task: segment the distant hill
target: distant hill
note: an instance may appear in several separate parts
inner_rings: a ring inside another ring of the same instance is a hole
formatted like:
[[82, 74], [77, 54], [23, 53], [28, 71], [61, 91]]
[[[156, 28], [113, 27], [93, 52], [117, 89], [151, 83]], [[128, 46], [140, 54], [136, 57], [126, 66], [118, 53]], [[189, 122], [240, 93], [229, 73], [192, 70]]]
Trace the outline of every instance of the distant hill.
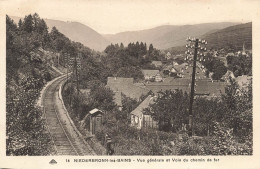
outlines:
[[227, 48], [231, 47], [238, 50], [241, 50], [244, 43], [246, 49], [252, 49], [252, 22], [249, 23], [241, 24], [233, 26], [228, 27], [224, 29], [219, 30], [215, 32], [206, 34], [202, 36], [202, 38], [208, 41], [208, 47], [212, 47], [216, 49], [221, 48]]
[[[249, 23], [241, 24], [240, 24], [232, 26], [219, 30], [211, 31], [201, 36], [198, 36], [198, 38], [204, 39], [208, 41], [207, 48], [219, 49], [224, 48], [228, 49], [232, 48], [236, 50], [241, 50], [244, 43], [246, 49], [252, 49], [252, 22]], [[172, 47], [166, 50], [168, 53], [168, 51], [172, 54], [179, 54], [183, 53], [187, 50], [186, 49], [184, 45], [173, 47]], [[185, 44], [187, 43], [186, 41]]]
[[144, 30], [138, 31], [133, 31], [123, 32], [115, 34], [110, 34], [102, 35], [105, 37], [110, 41], [113, 43], [124, 43], [125, 46], [131, 42], [133, 42], [140, 41], [145, 42], [148, 44], [152, 43], [154, 47], [158, 48], [159, 49], [166, 49], [171, 47], [180, 46], [184, 45], [186, 43], [185, 38], [186, 40], [187, 36], [192, 36], [199, 37], [203, 35], [208, 32], [214, 32], [220, 29], [221, 29], [238, 24], [238, 23], [223, 22], [221, 23], [208, 23], [192, 25], [184, 25], [180, 26], [172, 25], [166, 25]]
[[[144, 30], [123, 32], [115, 34], [108, 34], [102, 35], [97, 32], [89, 27], [85, 25], [78, 22], [67, 22], [55, 20], [48, 19], [44, 19], [48, 26], [50, 31], [53, 26], [55, 26], [62, 33], [66, 36], [73, 41], [81, 43], [90, 48], [98, 51], [102, 51], [111, 43], [122, 43], [127, 46], [131, 42], [146, 42], [148, 46], [151, 42], [155, 48], [162, 49], [168, 49], [172, 47], [178, 48], [178, 46], [182, 46], [186, 44], [185, 40], [187, 36], [196, 37], [202, 37], [209, 40], [210, 44], [208, 45], [219, 46], [223, 46], [229, 43], [233, 43], [233, 39], [241, 34], [246, 34], [242, 39], [248, 38], [245, 42], [246, 47], [251, 47], [252, 45], [250, 40], [252, 37], [252, 24], [250, 29], [250, 25], [246, 25], [239, 27], [233, 26], [239, 23], [226, 22], [216, 23], [209, 23], [190, 25], [166, 25]], [[12, 16], [10, 17], [17, 23], [20, 18]], [[228, 29], [224, 30], [222, 29], [229, 27]], [[225, 43], [221, 42], [225, 39]], [[239, 45], [243, 45], [243, 42]]]
[[[103, 51], [110, 43], [110, 42], [97, 32], [89, 27], [85, 25], [78, 22], [67, 22], [55, 20], [48, 19], [44, 19], [50, 31], [54, 25], [58, 30], [66, 36], [73, 41], [78, 42], [79, 42], [92, 49], [99, 51]], [[18, 22], [20, 18], [18, 18], [20, 17], [10, 16], [17, 24]]]

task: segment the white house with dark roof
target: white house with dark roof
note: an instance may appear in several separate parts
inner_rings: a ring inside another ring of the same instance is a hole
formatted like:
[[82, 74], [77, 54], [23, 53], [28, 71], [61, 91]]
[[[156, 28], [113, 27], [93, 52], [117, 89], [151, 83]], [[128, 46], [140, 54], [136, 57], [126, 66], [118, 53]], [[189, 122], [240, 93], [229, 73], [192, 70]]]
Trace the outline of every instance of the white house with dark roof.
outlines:
[[136, 127], [138, 129], [140, 129], [144, 127], [157, 128], [158, 128], [158, 123], [153, 119], [152, 119], [151, 115], [144, 114], [143, 111], [144, 109], [149, 107], [149, 105], [154, 103], [154, 99], [156, 99], [150, 95], [139, 105], [139, 106], [130, 113], [131, 117], [131, 126]]
[[161, 61], [152, 61], [152, 63], [150, 63], [156, 67], [161, 67], [163, 65]]
[[144, 76], [145, 80], [150, 80], [154, 78], [155, 78], [155, 77], [159, 72], [159, 70], [146, 70], [142, 69], [142, 72]]
[[145, 80], [150, 80], [148, 81], [152, 80], [156, 80], [154, 81], [158, 82], [162, 81], [162, 77], [159, 71], [160, 70], [146, 70], [142, 69], [142, 72], [144, 76]]

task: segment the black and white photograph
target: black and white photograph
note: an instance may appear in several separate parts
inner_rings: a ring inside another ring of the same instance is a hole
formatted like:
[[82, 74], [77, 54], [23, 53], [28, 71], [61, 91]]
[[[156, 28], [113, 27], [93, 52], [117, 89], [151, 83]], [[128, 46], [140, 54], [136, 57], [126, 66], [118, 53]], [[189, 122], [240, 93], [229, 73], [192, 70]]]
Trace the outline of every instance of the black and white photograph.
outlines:
[[[119, 157], [124, 162], [130, 162], [136, 156], [148, 157], [158, 163], [160, 159], [152, 157], [186, 157], [196, 156], [197, 162], [203, 162], [202, 156], [227, 157], [254, 157], [256, 150], [254, 146], [255, 128], [253, 129], [254, 114], [253, 95], [253, 81], [258, 72], [253, 70], [253, 62], [257, 62], [254, 50], [258, 47], [253, 45], [254, 35], [255, 16], [259, 3], [253, 0], [212, 1], [208, 0], [194, 1], [190, 0], [158, 1], [137, 0], [85, 1], [81, 0], [73, 1], [67, 0], [63, 3], [57, 0], [37, 1], [7, 1], [0, 1], [5, 9], [1, 12], [4, 22], [5, 47], [5, 56], [0, 56], [4, 59], [5, 78], [1, 79], [4, 86], [5, 95], [0, 96], [5, 100], [5, 109], [1, 109], [1, 117], [5, 115], [4, 126], [4, 153], [5, 157], [24, 156], [80, 156]], [[54, 157], [50, 164], [54, 165], [58, 162]]]

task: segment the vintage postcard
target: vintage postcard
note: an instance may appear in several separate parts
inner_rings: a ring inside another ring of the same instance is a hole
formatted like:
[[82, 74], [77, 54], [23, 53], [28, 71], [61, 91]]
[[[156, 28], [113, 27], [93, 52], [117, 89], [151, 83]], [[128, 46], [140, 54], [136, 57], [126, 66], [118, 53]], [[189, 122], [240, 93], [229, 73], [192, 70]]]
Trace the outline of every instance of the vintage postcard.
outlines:
[[139, 168], [244, 168], [260, 169], [259, 138], [259, 107], [257, 103], [259, 98], [259, 73], [260, 21], [260, 2], [255, 0], [214, 1], [210, 0], [165, 0], [159, 1], [151, 0], [112, 0], [108, 1], [80, 0], [44, 0], [0, 0], [1, 34], [1, 102], [0, 135], [0, 168], [67, 168], [71, 167], [88, 168], [112, 168], [116, 167]]

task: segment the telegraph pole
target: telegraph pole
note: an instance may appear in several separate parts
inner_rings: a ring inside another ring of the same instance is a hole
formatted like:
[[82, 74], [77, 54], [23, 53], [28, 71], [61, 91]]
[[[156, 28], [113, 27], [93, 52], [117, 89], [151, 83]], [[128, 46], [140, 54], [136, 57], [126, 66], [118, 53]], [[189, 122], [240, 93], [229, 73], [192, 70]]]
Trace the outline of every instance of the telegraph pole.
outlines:
[[[193, 136], [194, 135], [193, 122], [193, 109], [192, 111], [194, 98], [195, 84], [196, 66], [197, 59], [197, 55], [200, 54], [201, 57], [206, 56], [203, 54], [198, 52], [198, 50], [202, 50], [206, 51], [206, 48], [199, 45], [199, 44], [203, 44], [205, 45], [208, 43], [204, 40], [202, 40], [193, 38], [191, 39], [190, 37], [186, 40], [191, 43], [188, 45], [186, 45], [186, 48], [194, 48], [193, 63], [192, 81], [191, 84], [190, 100], [189, 111], [189, 129], [188, 134], [189, 136]], [[189, 51], [185, 52], [186, 54], [190, 55], [193, 53], [188, 50]], [[186, 59], [188, 59], [187, 57]], [[193, 43], [195, 44], [192, 44]]]
[[[70, 57], [70, 54], [68, 54], [68, 60], [69, 64], [68, 62], [68, 68], [71, 68], [72, 68], [72, 72], [73, 70], [72, 75], [74, 75], [74, 58]], [[71, 97], [72, 93], [72, 87], [71, 89], [73, 82], [73, 77], [71, 77], [70, 80], [70, 105], [72, 105], [72, 95]], [[68, 71], [68, 70], [67, 68], [67, 73]]]
[[67, 84], [68, 82], [68, 75], [69, 61], [69, 57], [68, 53], [63, 54], [65, 55], [65, 64], [67, 75]]
[[77, 91], [77, 95], [79, 95], [79, 70], [77, 70], [81, 68], [81, 59], [80, 61], [81, 57], [81, 53], [78, 53], [78, 58], [75, 54], [74, 67], [76, 79], [76, 85]]
[[78, 77], [77, 64], [77, 58], [76, 60], [77, 55], [75, 55], [74, 65], [74, 69], [76, 74], [76, 82], [77, 94], [79, 94], [79, 90], [78, 81]]
[[193, 114], [192, 110], [194, 97], [194, 93], [195, 79], [196, 67], [197, 53], [198, 43], [198, 39], [196, 39], [195, 43], [195, 47], [193, 61], [193, 69], [192, 76], [191, 91], [190, 99], [189, 112], [189, 135], [192, 135], [190, 136], [194, 135], [193, 124]]

